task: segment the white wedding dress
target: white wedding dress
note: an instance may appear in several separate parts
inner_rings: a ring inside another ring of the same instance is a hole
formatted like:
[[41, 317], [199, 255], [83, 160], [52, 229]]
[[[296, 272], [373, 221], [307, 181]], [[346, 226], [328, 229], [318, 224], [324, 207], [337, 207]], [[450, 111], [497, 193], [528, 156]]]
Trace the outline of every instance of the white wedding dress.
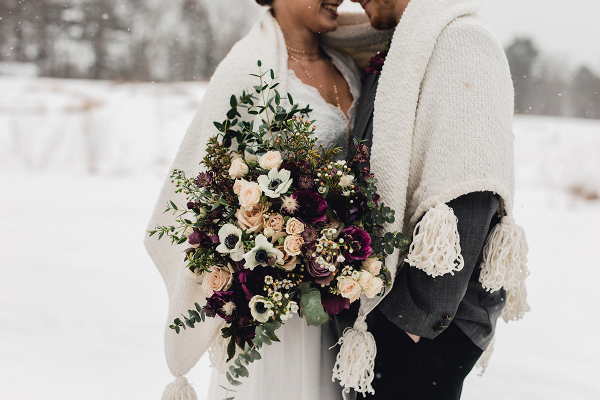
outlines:
[[[281, 327], [276, 333], [281, 342], [260, 348], [262, 359], [248, 365], [249, 377], [240, 379], [243, 385], [231, 388], [237, 392], [228, 394], [237, 400], [342, 400], [341, 387], [338, 382], [332, 382], [332, 370], [337, 352], [333, 349], [327, 350], [338, 341], [331, 322], [318, 327], [308, 326], [305, 319], [301, 318], [296, 314]], [[302, 106], [309, 105], [314, 110], [309, 116], [311, 120], [316, 119], [318, 141], [326, 147], [336, 145], [344, 149], [339, 158], [344, 159], [347, 153], [348, 121], [342, 111], [324, 100], [317, 89], [302, 82], [293, 71], [289, 69], [288, 90], [295, 102]], [[326, 49], [334, 64], [348, 82], [354, 101], [348, 112], [350, 127], [354, 126], [355, 108], [361, 90], [360, 72], [351, 59], [330, 49]], [[208, 400], [224, 400], [226, 392], [221, 386], [227, 387], [228, 383], [225, 375], [213, 370]]]

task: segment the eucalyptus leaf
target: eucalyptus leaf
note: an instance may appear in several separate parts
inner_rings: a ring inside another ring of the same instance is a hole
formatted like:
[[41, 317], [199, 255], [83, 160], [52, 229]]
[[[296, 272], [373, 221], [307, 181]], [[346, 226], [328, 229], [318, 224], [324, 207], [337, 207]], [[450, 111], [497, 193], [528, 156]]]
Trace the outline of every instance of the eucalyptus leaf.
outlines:
[[302, 308], [302, 312], [306, 319], [309, 325], [317, 326], [325, 323], [329, 320], [328, 316], [323, 307], [321, 301], [321, 295], [319, 290], [310, 286], [307, 282], [304, 282], [299, 285], [301, 290], [300, 308]]

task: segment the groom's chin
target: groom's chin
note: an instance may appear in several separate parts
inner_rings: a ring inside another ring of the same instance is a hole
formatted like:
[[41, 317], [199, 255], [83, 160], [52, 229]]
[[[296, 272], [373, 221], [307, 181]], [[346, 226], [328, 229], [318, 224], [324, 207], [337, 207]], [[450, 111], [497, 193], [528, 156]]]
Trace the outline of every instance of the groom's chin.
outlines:
[[395, 28], [397, 25], [397, 21], [393, 18], [383, 18], [376, 15], [377, 16], [369, 16], [370, 22], [372, 27], [377, 30], [389, 30]]

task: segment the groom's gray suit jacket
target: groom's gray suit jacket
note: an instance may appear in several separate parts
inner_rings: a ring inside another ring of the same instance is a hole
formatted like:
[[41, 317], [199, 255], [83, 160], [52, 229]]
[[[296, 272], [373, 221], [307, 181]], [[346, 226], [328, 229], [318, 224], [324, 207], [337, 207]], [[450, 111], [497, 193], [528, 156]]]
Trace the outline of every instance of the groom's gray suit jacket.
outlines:
[[[436, 339], [453, 322], [482, 350], [486, 349], [493, 337], [496, 322], [504, 306], [506, 296], [504, 289], [491, 293], [487, 292], [479, 282], [480, 265], [482, 258], [482, 250], [489, 231], [499, 220], [496, 212], [499, 204], [498, 196], [490, 192], [474, 192], [462, 196], [448, 203], [453, 210], [458, 220], [458, 230], [460, 237], [461, 253], [464, 259], [464, 267], [461, 271], [432, 278], [424, 272], [405, 263], [398, 273], [393, 287], [378, 307], [387, 319], [404, 331], [430, 339]], [[371, 145], [373, 133], [373, 118], [374, 102], [379, 74], [369, 74], [366, 79], [358, 104], [354, 135], [365, 140], [367, 145]]]

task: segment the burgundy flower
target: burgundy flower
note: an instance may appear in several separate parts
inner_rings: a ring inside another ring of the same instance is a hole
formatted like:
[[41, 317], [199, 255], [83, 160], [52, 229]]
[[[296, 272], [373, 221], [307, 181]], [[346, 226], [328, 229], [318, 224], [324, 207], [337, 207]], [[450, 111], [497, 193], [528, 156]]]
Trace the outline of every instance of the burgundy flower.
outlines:
[[371, 173], [370, 168], [371, 167], [367, 166], [363, 168], [361, 172], [364, 179], [374, 178], [374, 174]]
[[318, 232], [316, 228], [310, 226], [306, 226], [303, 232], [300, 234], [303, 239], [305, 243], [310, 243], [315, 242], [318, 238], [319, 233]]
[[314, 182], [313, 178], [309, 175], [303, 174], [305, 175], [300, 175], [300, 176], [298, 180], [298, 187], [303, 190], [308, 190], [313, 188], [314, 186]]
[[385, 60], [387, 56], [388, 52], [387, 50], [378, 53], [369, 60], [369, 67], [365, 68], [365, 72], [368, 74], [379, 74], [382, 70]]
[[198, 187], [201, 188], [211, 184], [212, 180], [212, 177], [210, 172], [201, 172], [197, 177], [195, 182]]
[[333, 281], [334, 277], [333, 273], [330, 273], [329, 275], [322, 277], [315, 278], [315, 282], [318, 284], [327, 285]]
[[349, 309], [350, 303], [349, 299], [345, 298], [341, 296], [328, 293], [322, 293], [321, 297], [321, 301], [323, 306], [328, 313], [333, 314], [338, 314], [344, 309]]
[[[368, 210], [367, 203], [367, 198], [359, 190], [356, 194], [350, 197], [339, 196], [330, 203], [332, 207], [341, 221], [348, 224], [361, 219], [365, 215]], [[349, 203], [349, 199], [353, 199], [353, 203]]]
[[329, 266], [324, 264], [320, 261], [318, 257], [313, 259], [312, 259], [308, 262], [307, 269], [311, 276], [316, 277], [325, 277], [330, 275], [331, 271], [329, 270]]
[[290, 175], [294, 182], [298, 182], [299, 176], [302, 171], [307, 171], [309, 166], [306, 161], [300, 161], [299, 163], [295, 163], [288, 160], [284, 160], [280, 166], [280, 170], [283, 169], [290, 171]]
[[194, 228], [193, 233], [188, 236], [188, 242], [192, 245], [200, 245], [200, 247], [208, 248], [215, 244], [219, 243], [219, 238], [217, 235], [209, 236], [204, 233], [196, 228]]
[[238, 279], [247, 298], [249, 300], [256, 295], [266, 295], [266, 291], [264, 290], [265, 284], [265, 277], [268, 275], [275, 277], [278, 271], [270, 267], [259, 267], [252, 270], [244, 268], [239, 270]]
[[372, 254], [371, 239], [367, 232], [355, 226], [350, 226], [342, 231], [340, 236], [344, 238], [344, 241], [348, 248], [344, 248], [342, 252], [346, 260], [365, 260]]
[[320, 194], [307, 190], [296, 192], [292, 195], [298, 204], [298, 209], [294, 212], [294, 216], [302, 222], [306, 224], [313, 224], [319, 222], [324, 222], [326, 219], [327, 203]]
[[356, 151], [357, 151], [354, 157], [354, 162], [362, 163], [366, 163], [368, 160], [370, 153], [369, 147], [361, 143], [359, 143], [356, 147]]
[[[225, 320], [225, 321], [230, 322], [234, 319], [237, 314], [234, 299], [233, 300], [234, 290], [228, 291], [215, 291], [211, 297], [207, 300], [207, 304], [214, 313]], [[227, 310], [229, 306], [231, 311], [231, 305], [234, 305], [232, 312], [228, 314], [226, 310]]]

